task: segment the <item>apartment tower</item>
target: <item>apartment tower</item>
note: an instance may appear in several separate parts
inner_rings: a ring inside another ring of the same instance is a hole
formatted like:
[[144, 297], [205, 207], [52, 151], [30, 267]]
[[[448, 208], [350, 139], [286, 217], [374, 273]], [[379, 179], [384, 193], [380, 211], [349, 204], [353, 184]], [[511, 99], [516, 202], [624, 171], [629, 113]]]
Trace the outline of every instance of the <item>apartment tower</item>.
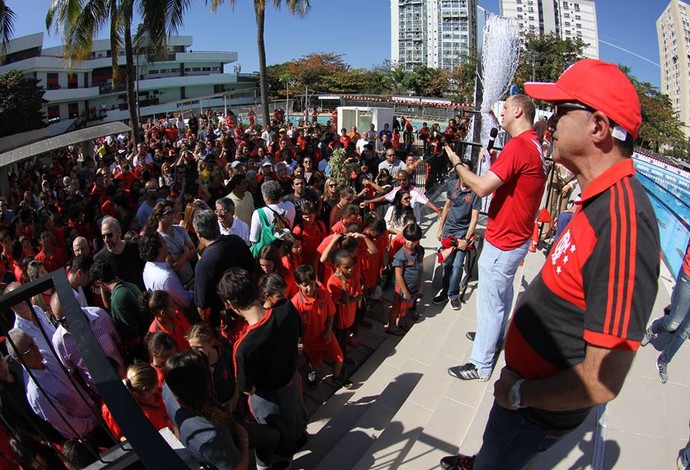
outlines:
[[476, 0], [391, 0], [391, 61], [395, 64], [400, 64], [410, 71], [416, 65], [421, 65], [448, 70], [452, 70], [461, 64], [463, 60], [475, 50], [477, 33], [476, 28], [477, 4]]
[[598, 32], [595, 2], [591, 0], [500, 0], [500, 15], [506, 17], [514, 19], [519, 23], [521, 35], [531, 34], [542, 35], [554, 34], [564, 39], [580, 39], [587, 45], [583, 52], [584, 57], [597, 59], [599, 55], [598, 38]]
[[690, 21], [688, 17], [689, 5], [678, 0], [671, 0], [656, 22], [661, 68], [661, 92], [667, 95], [670, 99], [677, 116], [685, 125], [683, 129], [686, 136], [690, 136], [690, 78]]

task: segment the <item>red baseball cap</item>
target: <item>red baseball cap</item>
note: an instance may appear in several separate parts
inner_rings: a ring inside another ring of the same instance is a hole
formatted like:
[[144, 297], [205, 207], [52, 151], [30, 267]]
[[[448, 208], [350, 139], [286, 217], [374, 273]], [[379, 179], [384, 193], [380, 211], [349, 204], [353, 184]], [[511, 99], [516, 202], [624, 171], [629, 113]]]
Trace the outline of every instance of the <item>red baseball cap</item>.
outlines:
[[641, 108], [637, 92], [633, 85], [624, 73], [614, 64], [592, 59], [582, 59], [566, 69], [555, 83], [531, 82], [524, 83], [525, 93], [534, 98], [550, 102], [567, 101], [577, 101], [603, 113], [630, 134], [636, 139], [641, 125]]

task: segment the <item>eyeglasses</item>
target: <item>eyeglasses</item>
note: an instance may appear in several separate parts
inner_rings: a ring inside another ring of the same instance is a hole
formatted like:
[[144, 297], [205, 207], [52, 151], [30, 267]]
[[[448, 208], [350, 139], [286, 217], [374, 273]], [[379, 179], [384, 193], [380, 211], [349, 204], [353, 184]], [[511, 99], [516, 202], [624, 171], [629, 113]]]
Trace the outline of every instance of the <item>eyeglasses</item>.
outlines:
[[104, 232], [106, 233], [102, 233], [102, 237], [108, 239], [113, 238], [114, 234], [111, 232]]
[[169, 216], [173, 214], [173, 211], [166, 211], [161, 214], [162, 218], [163, 217]]
[[37, 344], [36, 346], [35, 342], [32, 342], [27, 348], [25, 351], [20, 353], [21, 356], [25, 356], [32, 352], [34, 349], [38, 349]]
[[558, 119], [570, 111], [577, 110], [583, 110], [592, 113], [596, 111], [592, 108], [583, 104], [574, 102], [572, 103], [559, 103], [555, 105], [554, 111], [554, 115], [556, 119]]

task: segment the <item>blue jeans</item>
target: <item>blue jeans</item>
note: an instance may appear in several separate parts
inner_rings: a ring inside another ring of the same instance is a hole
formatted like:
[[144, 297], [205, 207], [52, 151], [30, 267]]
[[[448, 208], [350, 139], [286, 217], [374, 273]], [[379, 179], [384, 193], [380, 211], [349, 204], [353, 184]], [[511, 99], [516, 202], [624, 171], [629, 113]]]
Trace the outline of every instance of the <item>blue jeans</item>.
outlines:
[[442, 287], [443, 292], [446, 292], [450, 300], [454, 300], [458, 299], [460, 291], [460, 284], [464, 271], [464, 267], [465, 251], [454, 250], [453, 253], [444, 260]]
[[498, 348], [503, 339], [513, 299], [513, 282], [516, 271], [528, 251], [530, 240], [526, 241], [522, 246], [509, 251], [501, 250], [485, 240], [483, 250], [478, 261], [479, 277], [477, 303], [477, 330], [470, 358], [470, 362], [475, 365], [481, 378], [488, 379], [491, 374]]
[[659, 358], [659, 362], [669, 363], [687, 338], [690, 331], [690, 278], [684, 272], [681, 267], [672, 296], [671, 303], [671, 308], [669, 314], [654, 321], [651, 326], [652, 332], [656, 333], [667, 332], [673, 332], [673, 336], [671, 341], [662, 352]]
[[546, 450], [558, 441], [572, 430], [549, 429], [537, 425], [525, 419], [519, 411], [506, 410], [494, 402], [483, 436], [483, 444], [473, 463], [473, 470], [496, 469], [502, 468], [516, 470], [524, 468], [537, 454]]

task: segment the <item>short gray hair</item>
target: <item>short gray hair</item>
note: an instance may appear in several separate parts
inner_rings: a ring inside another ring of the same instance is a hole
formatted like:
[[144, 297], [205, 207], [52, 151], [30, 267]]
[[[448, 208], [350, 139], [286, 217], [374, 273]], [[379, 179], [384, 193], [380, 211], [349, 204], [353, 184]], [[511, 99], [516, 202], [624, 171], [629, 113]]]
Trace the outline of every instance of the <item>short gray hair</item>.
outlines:
[[282, 192], [280, 185], [277, 181], [271, 181], [267, 181], [262, 184], [261, 189], [262, 195], [266, 201], [271, 203], [275, 203], [279, 202]]
[[101, 222], [101, 229], [105, 224], [110, 225], [114, 227], [115, 229], [121, 233], [121, 226], [119, 221], [115, 218], [107, 215], [107, 216], [103, 217], [102, 221]]
[[193, 219], [193, 227], [198, 236], [202, 237], [208, 240], [217, 240], [220, 236], [220, 230], [215, 213], [211, 210], [200, 210], [195, 213]]
[[235, 212], [236, 207], [234, 201], [228, 197], [223, 197], [216, 200], [216, 204], [220, 204], [226, 211], [231, 212], [234, 214]]
[[14, 328], [8, 331], [8, 335], [11, 341], [7, 341], [7, 346], [8, 352], [14, 359], [18, 359], [19, 355], [19, 351], [15, 350], [15, 345], [25, 336], [30, 336], [25, 332], [18, 328]]

